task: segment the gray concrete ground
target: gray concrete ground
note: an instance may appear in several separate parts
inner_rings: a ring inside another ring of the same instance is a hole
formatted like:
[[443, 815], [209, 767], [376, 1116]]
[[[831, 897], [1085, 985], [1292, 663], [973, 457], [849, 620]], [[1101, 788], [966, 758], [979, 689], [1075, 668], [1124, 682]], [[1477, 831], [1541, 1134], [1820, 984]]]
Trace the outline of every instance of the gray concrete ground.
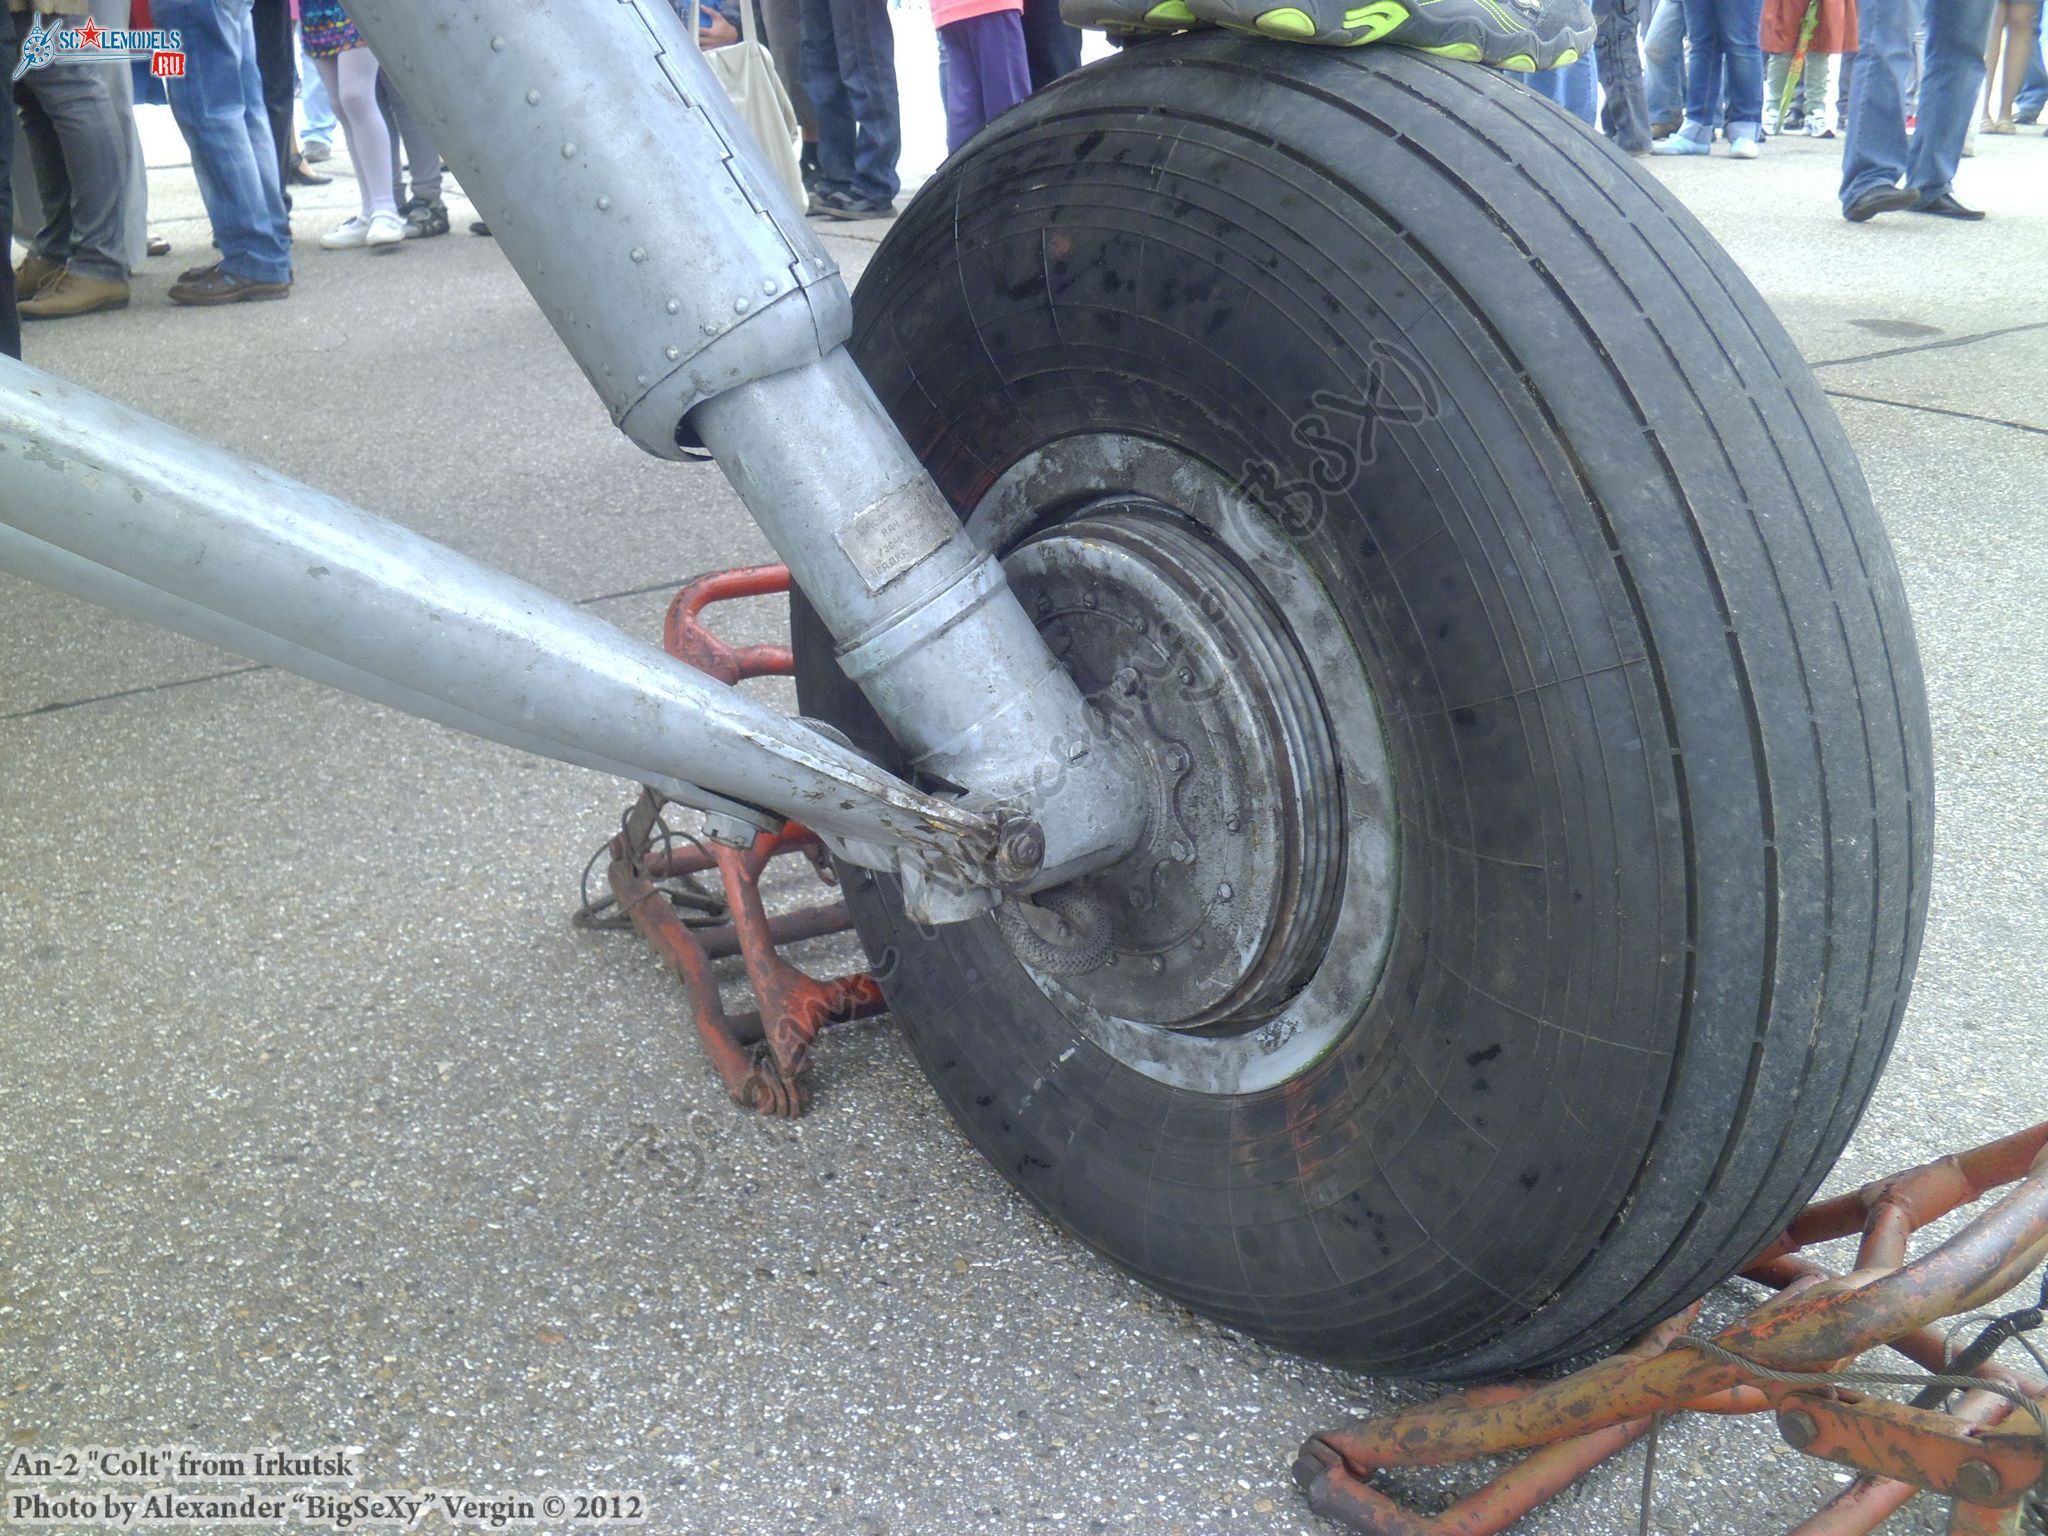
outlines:
[[[636, 942], [570, 928], [577, 874], [626, 801], [621, 785], [468, 740], [5, 579], [0, 584], [0, 1449], [160, 1442], [364, 1446], [365, 1487], [644, 1488], [661, 1533], [1314, 1532], [1286, 1472], [1306, 1433], [1417, 1394], [1280, 1357], [1160, 1302], [1029, 1212], [953, 1131], [886, 1023], [850, 1029], [821, 1052], [812, 1115], [788, 1126], [733, 1111], [684, 1028], [679, 990]], [[1976, 227], [1899, 217], [1852, 229], [1833, 212], [1834, 144], [1774, 142], [1760, 162], [1653, 163], [1754, 274], [1832, 390], [1896, 542], [1919, 619], [1936, 724], [1941, 852], [1921, 983], [1890, 1075], [1834, 1182], [1837, 1188], [2042, 1116], [2048, 787], [2048, 143], [1986, 138], [1960, 189], [1995, 215]], [[526, 576], [647, 634], [678, 577], [768, 553], [714, 469], [655, 464], [617, 436], [491, 243], [462, 234], [378, 258], [310, 243], [349, 203], [348, 182], [301, 198], [298, 290], [285, 304], [181, 313], [162, 299], [170, 273], [205, 254], [206, 230], [186, 172], [160, 167], [152, 183], [173, 256], [150, 264], [129, 312], [30, 331], [31, 360]], [[1779, 1451], [1767, 1424], [1677, 1423], [1666, 1432], [1653, 1531], [1765, 1533], [1839, 1484], [1832, 1472]], [[1639, 1460], [1626, 1458], [1527, 1526], [1560, 1536], [1635, 1530]], [[829, 243], [855, 273], [872, 245], [836, 232]], [[1424, 1499], [1454, 1480], [1404, 1479]], [[1934, 1509], [1893, 1528], [1940, 1530]]]

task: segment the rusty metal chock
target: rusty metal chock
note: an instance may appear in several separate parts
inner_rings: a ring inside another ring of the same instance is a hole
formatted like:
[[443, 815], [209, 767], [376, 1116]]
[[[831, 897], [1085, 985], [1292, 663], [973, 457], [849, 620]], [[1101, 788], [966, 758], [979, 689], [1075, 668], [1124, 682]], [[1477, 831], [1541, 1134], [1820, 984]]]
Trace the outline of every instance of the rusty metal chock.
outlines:
[[[1954, 1358], [1938, 1324], [1988, 1307], [2048, 1262], [2048, 1121], [1810, 1206], [1742, 1275], [1777, 1292], [1748, 1315], [1706, 1340], [1690, 1333], [1699, 1305], [1658, 1327], [1631, 1349], [1560, 1379], [1479, 1387], [1317, 1435], [1299, 1452], [1294, 1474], [1316, 1512], [1372, 1536], [1494, 1536], [1680, 1411], [1727, 1415], [1772, 1412], [1788, 1445], [1859, 1474], [1792, 1536], [1862, 1536], [1923, 1491], [1950, 1498], [1952, 1536], [2013, 1532], [2042, 1518], [2045, 1379], [1992, 1361], [1997, 1345], [2042, 1325], [2040, 1305], [2003, 1315]], [[1384, 1470], [1445, 1465], [1522, 1450], [1532, 1454], [1435, 1516], [1415, 1513], [1369, 1481]], [[2001, 1189], [2003, 1193], [1951, 1236], [1908, 1263], [1907, 1245], [1912, 1233]], [[1839, 1276], [1797, 1255], [1814, 1244], [1861, 1234], [1855, 1268]], [[1929, 1374], [1906, 1376], [1854, 1369], [1857, 1357], [1882, 1345]], [[1861, 1388], [1918, 1384], [1911, 1403], [1873, 1395]]]
[[[734, 1101], [765, 1114], [800, 1115], [808, 1097], [803, 1079], [813, 1041], [824, 1026], [880, 1014], [887, 1009], [879, 985], [866, 971], [828, 979], [815, 978], [783, 958], [777, 946], [848, 931], [853, 922], [843, 901], [834, 900], [768, 916], [758, 884], [770, 861], [791, 854], [807, 857], [823, 882], [834, 882], [833, 868], [817, 835], [794, 821], [756, 835], [748, 848], [668, 835], [660, 819], [663, 799], [649, 788], [633, 806], [609, 846], [608, 881], [618, 909], [684, 982], [699, 1039]], [[714, 573], [694, 579], [679, 591], [665, 616], [663, 644], [668, 653], [730, 686], [752, 677], [790, 675], [794, 664], [788, 647], [769, 644], [732, 646], [703, 624], [703, 610], [715, 602], [788, 592], [787, 568], [769, 564]], [[716, 869], [722, 886], [725, 922], [694, 928], [680, 917], [659, 883], [707, 873]], [[742, 958], [757, 1011], [734, 1016], [725, 1011], [713, 962], [736, 954]]]

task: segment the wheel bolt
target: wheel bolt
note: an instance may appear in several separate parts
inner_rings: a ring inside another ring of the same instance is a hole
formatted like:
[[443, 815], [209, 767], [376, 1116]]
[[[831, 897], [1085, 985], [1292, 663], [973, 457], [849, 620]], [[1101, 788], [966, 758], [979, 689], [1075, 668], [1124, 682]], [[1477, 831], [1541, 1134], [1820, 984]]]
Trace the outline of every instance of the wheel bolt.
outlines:
[[1194, 849], [1192, 844], [1184, 839], [1177, 839], [1171, 845], [1171, 851], [1174, 857], [1178, 862], [1185, 863], [1191, 861], [1194, 856]]
[[1138, 692], [1141, 680], [1136, 670], [1130, 667], [1125, 667], [1118, 670], [1113, 679], [1113, 683], [1118, 692], [1127, 696], [1134, 695]]
[[1232, 884], [1226, 881], [1219, 884], [1217, 888], [1217, 896], [1220, 900], [1227, 901], [1233, 899], [1234, 891]]
[[1150, 968], [1156, 973], [1163, 972], [1167, 966], [1163, 957], [1155, 955], [1150, 958]]
[[1175, 773], [1185, 772], [1191, 759], [1185, 748], [1175, 745], [1166, 752], [1165, 760], [1168, 770]]

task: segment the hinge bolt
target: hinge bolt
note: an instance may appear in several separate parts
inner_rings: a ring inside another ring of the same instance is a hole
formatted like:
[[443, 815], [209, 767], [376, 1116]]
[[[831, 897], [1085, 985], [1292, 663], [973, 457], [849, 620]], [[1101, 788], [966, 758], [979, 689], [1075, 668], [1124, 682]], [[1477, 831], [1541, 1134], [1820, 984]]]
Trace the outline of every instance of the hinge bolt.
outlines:
[[1779, 1425], [1783, 1439], [1796, 1450], [1805, 1450], [1817, 1440], [1820, 1427], [1810, 1414], [1793, 1408], [1780, 1415]]
[[2001, 1496], [2004, 1491], [2002, 1480], [1995, 1468], [1985, 1461], [1973, 1459], [1962, 1464], [1956, 1472], [1956, 1491], [1964, 1501], [1972, 1503], [1987, 1503]]

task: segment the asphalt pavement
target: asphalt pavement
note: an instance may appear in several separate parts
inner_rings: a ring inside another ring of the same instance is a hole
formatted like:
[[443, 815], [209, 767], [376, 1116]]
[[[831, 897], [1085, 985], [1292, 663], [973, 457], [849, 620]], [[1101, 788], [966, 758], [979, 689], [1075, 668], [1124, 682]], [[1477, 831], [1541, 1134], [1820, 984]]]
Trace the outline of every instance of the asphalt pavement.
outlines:
[[[579, 873], [629, 798], [620, 783], [474, 741], [0, 577], [0, 1454], [69, 1445], [360, 1446], [364, 1488], [644, 1489], [651, 1531], [689, 1536], [1065, 1531], [1161, 1536], [1318, 1531], [1287, 1476], [1306, 1434], [1420, 1394], [1277, 1355], [1164, 1302], [1052, 1230], [956, 1134], [885, 1020], [837, 1033], [819, 1053], [812, 1113], [789, 1125], [734, 1110], [688, 1034], [679, 988], [635, 940], [571, 928]], [[1917, 992], [1889, 1073], [1831, 1188], [2041, 1119], [2048, 1077], [2048, 363], [2048, 139], [1985, 137], [1958, 190], [1993, 216], [1974, 226], [1900, 215], [1852, 228], [1832, 203], [1839, 144], [1780, 139], [1759, 160], [1652, 163], [1760, 284], [1831, 391], [1896, 545], [1918, 621], [1934, 716], [1940, 827], [1933, 907]], [[195, 313], [166, 304], [170, 275], [206, 255], [206, 228], [188, 170], [166, 162], [151, 175], [157, 225], [177, 248], [148, 267], [126, 312], [30, 329], [29, 360], [510, 570], [648, 636], [680, 578], [769, 555], [715, 468], [655, 462], [620, 437], [491, 242], [462, 231], [385, 256], [319, 251], [312, 239], [353, 204], [350, 182], [299, 195], [296, 289], [288, 302]], [[1673, 1422], [1663, 1433], [1653, 1532], [1773, 1533], [1847, 1477], [1784, 1451], [1766, 1422]], [[1635, 1532], [1642, 1460], [1631, 1452], [1525, 1526], [1545, 1536]], [[879, 230], [826, 235], [856, 276]], [[780, 613], [764, 602], [735, 617], [743, 638], [772, 634]], [[1428, 1503], [1460, 1477], [1403, 1476], [1397, 1486]], [[1931, 1505], [1888, 1529], [1943, 1530]]]

